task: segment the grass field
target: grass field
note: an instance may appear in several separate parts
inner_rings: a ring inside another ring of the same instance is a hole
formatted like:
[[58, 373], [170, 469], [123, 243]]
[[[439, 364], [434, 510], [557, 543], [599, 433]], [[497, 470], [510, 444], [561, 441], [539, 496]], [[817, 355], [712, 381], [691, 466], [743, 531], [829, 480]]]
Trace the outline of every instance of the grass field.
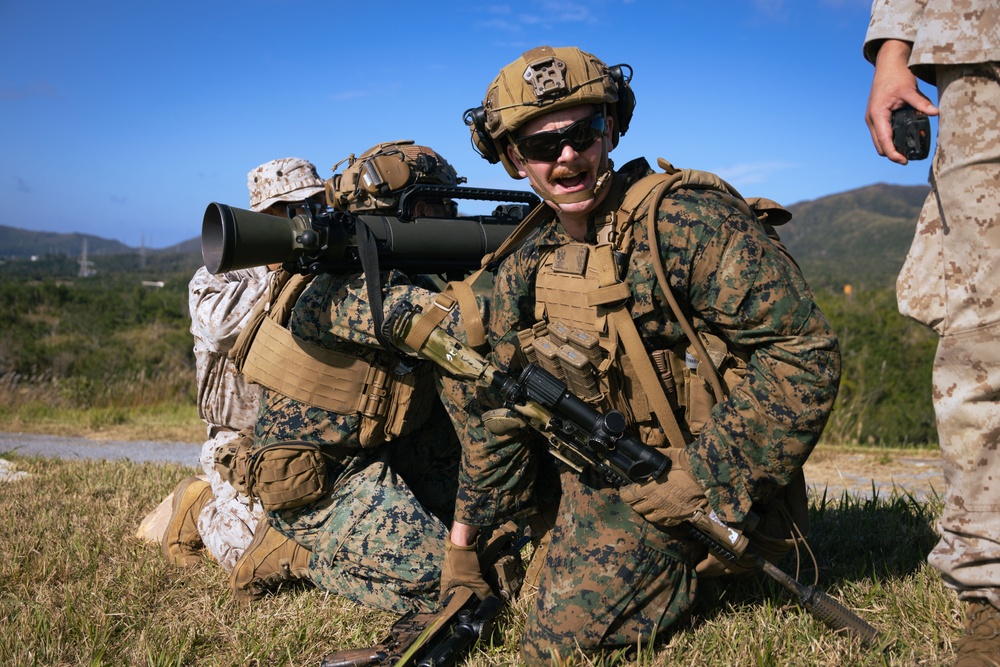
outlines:
[[[374, 644], [394, 620], [314, 589], [291, 589], [244, 609], [230, 598], [225, 572], [211, 561], [185, 571], [169, 566], [156, 548], [133, 537], [139, 521], [181, 479], [197, 471], [177, 465], [29, 458], [7, 453], [6, 457], [29, 476], [0, 486], [0, 520], [6, 528], [0, 563], [0, 665], [234, 665], [316, 665], [329, 650]], [[704, 605], [690, 623], [652, 649], [645, 647], [630, 655], [576, 660], [585, 665], [949, 665], [960, 622], [958, 602], [923, 561], [934, 541], [933, 520], [940, 507], [897, 494], [887, 499], [813, 498], [811, 546], [819, 562], [819, 585], [885, 634], [883, 651], [834, 635], [802, 610], [784, 590], [766, 579], [724, 584], [713, 580], [701, 589]], [[464, 665], [519, 665], [516, 647], [527, 604], [523, 599], [505, 613], [494, 645], [479, 645]], [[799, 580], [810, 585], [816, 573], [809, 565], [799, 573]], [[786, 559], [782, 568], [795, 574], [796, 561]]]

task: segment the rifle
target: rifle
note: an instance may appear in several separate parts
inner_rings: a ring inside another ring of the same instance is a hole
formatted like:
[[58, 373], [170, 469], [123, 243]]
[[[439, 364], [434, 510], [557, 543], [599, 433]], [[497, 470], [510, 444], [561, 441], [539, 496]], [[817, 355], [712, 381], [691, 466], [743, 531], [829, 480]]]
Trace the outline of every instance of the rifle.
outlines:
[[468, 588], [458, 588], [443, 602], [440, 610], [435, 612], [406, 614], [394, 623], [386, 637], [376, 646], [366, 648], [339, 650], [324, 656], [320, 667], [379, 667], [389, 665], [397, 667], [454, 667], [476, 641], [491, 634], [494, 622], [507, 602], [518, 595], [523, 579], [523, 565], [520, 558], [520, 551], [526, 540], [518, 538], [514, 524], [507, 524], [493, 534], [482, 550], [481, 563], [484, 568], [484, 578], [496, 593], [481, 600]]
[[[507, 375], [441, 328], [435, 328], [417, 354], [434, 362], [451, 374], [493, 388], [503, 399], [504, 407], [482, 414], [484, 425], [497, 434], [529, 426], [547, 440], [552, 454], [578, 473], [593, 469], [614, 487], [656, 479], [669, 469], [670, 461], [664, 454], [627, 433], [624, 415], [615, 410], [602, 414], [567, 390], [566, 384], [534, 363], [528, 364], [517, 380]], [[803, 608], [834, 631], [857, 637], [866, 645], [875, 646], [880, 639], [880, 632], [816, 586], [805, 586], [752, 550], [748, 537], [724, 523], [713, 511], [699, 512], [686, 522], [691, 534], [720, 558], [759, 569], [795, 595]], [[384, 320], [384, 335], [401, 344], [409, 332], [420, 309], [407, 302], [397, 302]]]

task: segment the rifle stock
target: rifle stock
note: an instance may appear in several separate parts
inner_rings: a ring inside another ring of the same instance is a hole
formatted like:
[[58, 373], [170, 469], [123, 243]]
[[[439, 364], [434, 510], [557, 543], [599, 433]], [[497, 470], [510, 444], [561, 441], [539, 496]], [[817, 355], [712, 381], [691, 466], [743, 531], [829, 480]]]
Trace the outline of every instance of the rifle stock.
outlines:
[[445, 632], [462, 612], [477, 609], [480, 604], [478, 599], [469, 589], [461, 589], [455, 592], [440, 611], [406, 614], [394, 623], [386, 637], [378, 644], [372, 647], [339, 650], [326, 655], [321, 662], [321, 667], [378, 667], [392, 665], [399, 667], [415, 664], [415, 660], [423, 653], [425, 648], [440, 637], [445, 636]]

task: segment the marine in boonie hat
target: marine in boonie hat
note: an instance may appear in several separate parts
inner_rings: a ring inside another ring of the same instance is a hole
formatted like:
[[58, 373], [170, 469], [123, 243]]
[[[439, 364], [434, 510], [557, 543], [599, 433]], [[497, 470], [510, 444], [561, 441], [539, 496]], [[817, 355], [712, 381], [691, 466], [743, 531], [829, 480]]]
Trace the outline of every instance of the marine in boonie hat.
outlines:
[[265, 163], [248, 172], [247, 185], [250, 195], [250, 209], [256, 212], [260, 212], [281, 201], [302, 201], [324, 191], [324, 182], [319, 177], [315, 166], [308, 161], [298, 158], [282, 158]]

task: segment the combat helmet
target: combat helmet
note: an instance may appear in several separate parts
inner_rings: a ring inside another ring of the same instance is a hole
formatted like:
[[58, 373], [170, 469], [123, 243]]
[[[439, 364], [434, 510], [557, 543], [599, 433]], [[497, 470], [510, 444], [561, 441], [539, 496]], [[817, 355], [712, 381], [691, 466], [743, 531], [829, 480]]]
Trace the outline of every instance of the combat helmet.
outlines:
[[559, 47], [541, 46], [526, 52], [517, 60], [504, 67], [489, 86], [482, 105], [466, 111], [463, 117], [471, 132], [473, 145], [481, 156], [492, 164], [501, 162], [511, 177], [518, 179], [522, 177], [506, 155], [506, 148], [511, 139], [511, 135], [533, 118], [564, 108], [586, 104], [604, 105], [613, 119], [612, 146], [617, 146], [619, 137], [627, 132], [636, 100], [629, 85], [633, 71], [627, 63], [609, 67], [595, 56], [574, 47]]
[[249, 172], [247, 178], [247, 186], [250, 193], [250, 209], [256, 212], [260, 212], [281, 201], [303, 201], [324, 191], [324, 182], [319, 177], [315, 166], [306, 160], [299, 158], [282, 158], [262, 164]]
[[335, 166], [334, 171], [346, 160], [347, 164], [342, 173], [336, 174], [326, 182], [327, 201], [337, 210], [344, 210], [356, 213], [379, 210], [394, 210], [404, 189], [413, 184], [430, 184], [452, 186], [464, 183], [466, 179], [458, 176], [456, 170], [441, 156], [430, 148], [416, 144], [410, 139], [376, 144], [357, 157], [353, 154]]

